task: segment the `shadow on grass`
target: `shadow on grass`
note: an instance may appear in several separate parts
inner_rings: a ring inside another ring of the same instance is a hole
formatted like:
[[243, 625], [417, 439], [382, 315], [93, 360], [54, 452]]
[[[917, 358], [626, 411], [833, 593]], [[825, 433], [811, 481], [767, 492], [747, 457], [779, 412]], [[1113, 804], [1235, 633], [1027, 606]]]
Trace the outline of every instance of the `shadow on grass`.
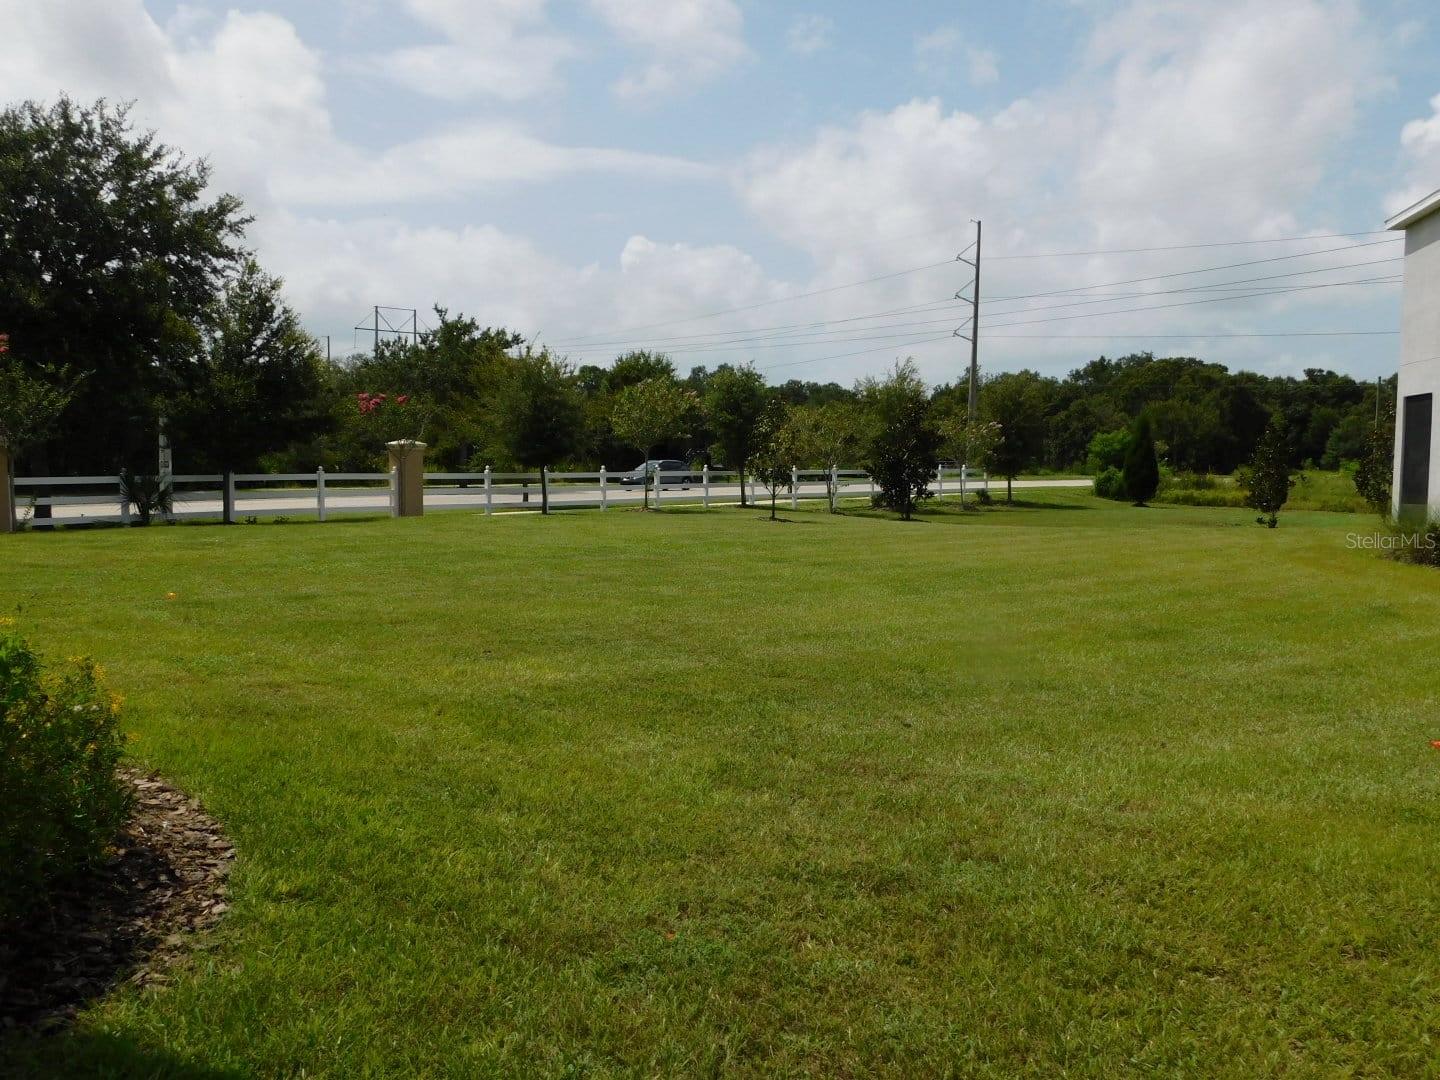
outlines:
[[176, 1080], [235, 1080], [252, 1074], [236, 1069], [218, 1068], [184, 1060], [165, 1051], [147, 1047], [128, 1037], [103, 1033], [72, 1030], [54, 1034], [13, 1034], [0, 1039], [0, 1071], [7, 1077], [20, 1078], [87, 1077], [126, 1078], [172, 1078]]

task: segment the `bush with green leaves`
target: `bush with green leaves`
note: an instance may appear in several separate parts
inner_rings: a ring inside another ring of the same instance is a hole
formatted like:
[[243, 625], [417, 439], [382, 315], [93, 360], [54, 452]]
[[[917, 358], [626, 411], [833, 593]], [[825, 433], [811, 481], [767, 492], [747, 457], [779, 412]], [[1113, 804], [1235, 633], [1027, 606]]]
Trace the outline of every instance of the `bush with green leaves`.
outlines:
[[1114, 466], [1107, 466], [1096, 477], [1094, 483], [1094, 490], [1096, 495], [1103, 498], [1120, 501], [1125, 501], [1128, 497], [1123, 474], [1120, 469]]
[[100, 667], [84, 657], [49, 665], [14, 631], [0, 630], [0, 807], [0, 923], [21, 917], [43, 905], [48, 886], [99, 861], [130, 812], [130, 789], [115, 775], [124, 740], [119, 728], [120, 698], [106, 689]]
[[1144, 506], [1158, 491], [1160, 480], [1159, 465], [1151, 422], [1148, 415], [1142, 414], [1137, 420], [1130, 433], [1125, 450], [1122, 471], [1127, 495], [1136, 506]]
[[1283, 414], [1277, 412], [1272, 417], [1261, 438], [1247, 472], [1238, 478], [1246, 492], [1246, 505], [1261, 512], [1256, 522], [1273, 529], [1277, 527], [1279, 510], [1288, 502], [1291, 489], [1296, 482], [1289, 466], [1289, 443], [1288, 430]]

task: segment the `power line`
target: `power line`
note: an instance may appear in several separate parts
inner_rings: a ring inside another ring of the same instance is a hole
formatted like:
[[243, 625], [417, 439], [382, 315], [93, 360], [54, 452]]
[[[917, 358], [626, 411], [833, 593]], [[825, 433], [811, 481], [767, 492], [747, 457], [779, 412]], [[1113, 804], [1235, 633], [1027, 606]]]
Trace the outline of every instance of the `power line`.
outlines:
[[1130, 254], [1247, 246], [1311, 240], [1364, 237], [1385, 234], [1389, 230], [1371, 230], [1361, 232], [1314, 234], [1253, 240], [1229, 241], [1145, 247], [1105, 249], [991, 256], [992, 261], [1005, 260], [1019, 260], [1121, 254]]
[[[822, 346], [855, 341], [900, 341], [917, 336], [927, 336], [938, 331], [918, 327], [953, 326], [952, 319], [937, 319], [895, 325], [887, 327], [871, 327], [855, 330], [820, 332], [783, 339], [759, 339], [755, 341], [702, 344], [671, 349], [672, 355], [689, 356], [700, 354], [738, 352], [758, 348], [769, 350]], [[1122, 309], [1126, 312], [1157, 310], [1161, 307], [1189, 306], [1193, 304], [1242, 300], [1287, 295], [1298, 292], [1363, 284], [1388, 283], [1390, 279], [1374, 279], [1366, 282], [1340, 282], [1315, 285], [1285, 287], [1178, 304]], [[1035, 324], [1065, 320], [1061, 317], [993, 324], [998, 327]], [[1104, 315], [1112, 312], [1099, 312], [1092, 315]], [[886, 331], [877, 334], [869, 331]]]
[[[805, 299], [867, 285], [953, 264], [954, 259], [906, 268], [860, 280], [760, 302], [695, 315], [556, 340], [553, 345], [583, 347], [603, 344], [620, 344], [629, 342], [601, 342], [604, 337], [699, 321]], [[1296, 242], [1301, 240], [1372, 235], [1376, 233], [1337, 233], [1306, 237], [1279, 238], [1268, 241], [1236, 241], [1232, 243], [1218, 242], [1208, 244], [1159, 246], [1146, 249], [1119, 249], [1084, 252], [1047, 254], [1041, 253], [989, 257], [1018, 259], [1063, 257], [1067, 254], [1082, 255], [1134, 253], [1140, 251], [1192, 250], [1199, 248], [1238, 246], [1260, 243]], [[1235, 263], [1214, 267], [1150, 276], [1093, 286], [1098, 288], [1182, 276], [1357, 249], [1397, 241], [1400, 237], [1392, 237], [1384, 240]], [[994, 299], [1019, 299], [1086, 290], [1092, 286], [1080, 286], [1072, 289]]]
[[[888, 317], [892, 312], [872, 316], [855, 316], [840, 320], [793, 324], [786, 326], [683, 336], [660, 340], [674, 342], [666, 350], [674, 354], [738, 351], [754, 347], [792, 347], [797, 344], [824, 344], [824, 341], [799, 339], [858, 340], [880, 340], [876, 337], [840, 337], [841, 334], [945, 325], [953, 325], [953, 317], [833, 330], [812, 329], [821, 327]], [[1088, 299], [998, 313], [1002, 315], [1017, 315], [1135, 299], [1201, 292], [1234, 291], [1245, 295], [1218, 297], [1213, 300], [1242, 300], [1250, 298], [1356, 285], [1389, 284], [1398, 279], [1386, 277], [1254, 289], [1254, 283], [1401, 261], [1397, 258], [1334, 265], [1307, 270], [1163, 290], [1119, 293], [1100, 299]], [[1146, 305], [1141, 307], [1112, 310], [1116, 312], [1152, 310], [1174, 305]], [[766, 329], [785, 331], [781, 333], [766, 333]], [[721, 336], [729, 340], [707, 340]], [[1023, 320], [1028, 323], [1051, 320]], [[1000, 323], [996, 326], [1013, 325], [1017, 323]]]

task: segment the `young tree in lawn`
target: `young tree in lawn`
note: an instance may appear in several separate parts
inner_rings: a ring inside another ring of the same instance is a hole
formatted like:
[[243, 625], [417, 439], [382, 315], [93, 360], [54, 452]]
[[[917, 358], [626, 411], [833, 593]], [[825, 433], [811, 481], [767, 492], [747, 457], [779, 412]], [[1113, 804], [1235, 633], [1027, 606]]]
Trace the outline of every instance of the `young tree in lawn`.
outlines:
[[[262, 453], [282, 448], [323, 428], [326, 420], [326, 402], [321, 398], [327, 371], [315, 341], [304, 331], [295, 312], [283, 302], [280, 280], [264, 273], [252, 259], [244, 260], [218, 300], [203, 316], [200, 344], [190, 363], [175, 370], [181, 386], [169, 401], [176, 441], [197, 459], [219, 468], [228, 478], [236, 469], [255, 466]], [[225, 484], [224, 521], [233, 524], [234, 510]]]
[[1261, 512], [1257, 522], [1273, 529], [1278, 526], [1277, 514], [1288, 499], [1290, 489], [1295, 483], [1289, 464], [1290, 450], [1287, 425], [1283, 414], [1276, 410], [1258, 443], [1244, 482], [1247, 491], [1246, 505]]
[[990, 455], [994, 467], [1007, 481], [1007, 502], [1013, 501], [1013, 482], [1015, 477], [1040, 459], [1044, 446], [1047, 395], [1045, 381], [1035, 372], [1027, 370], [995, 376], [985, 382], [981, 394], [982, 415], [999, 426], [999, 435]]
[[1357, 463], [1354, 480], [1357, 491], [1377, 513], [1388, 516], [1391, 506], [1394, 460], [1394, 446], [1393, 425], [1373, 426], [1366, 434], [1363, 452]]
[[947, 456], [962, 463], [965, 468], [989, 469], [992, 456], [1002, 437], [1002, 430], [997, 422], [979, 419], [970, 420], [963, 414], [953, 414], [939, 424], [943, 440], [942, 449]]
[[849, 466], [859, 460], [862, 443], [862, 420], [857, 406], [851, 401], [833, 400], [817, 406], [811, 405], [792, 408], [789, 421], [798, 464], [825, 469], [828, 508], [831, 513], [837, 512], [838, 487], [834, 471], [843, 466]]
[[780, 400], [772, 399], [765, 407], [755, 426], [751, 455], [753, 476], [764, 486], [770, 497], [770, 520], [776, 520], [776, 502], [779, 490], [791, 488], [797, 452], [796, 436], [797, 430], [789, 421], [790, 409]]
[[704, 400], [706, 416], [724, 456], [725, 464], [739, 472], [742, 507], [747, 505], [745, 474], [748, 459], [754, 447], [757, 427], [773, 395], [762, 376], [750, 365], [735, 367], [726, 364], [709, 377]]
[[[514, 362], [513, 371], [498, 396], [497, 416], [502, 441], [511, 457], [525, 467], [547, 469], [577, 453], [582, 442], [585, 420], [584, 405], [572, 371], [568, 364], [543, 351], [523, 356]], [[542, 514], [548, 514], [548, 483], [542, 483]]]
[[1126, 493], [1135, 506], [1143, 506], [1157, 493], [1159, 482], [1159, 467], [1152, 427], [1148, 414], [1142, 413], [1133, 426], [1126, 447], [1122, 470]]
[[[694, 392], [680, 386], [670, 376], [655, 376], [625, 387], [616, 394], [612, 408], [611, 423], [616, 437], [624, 444], [641, 450], [647, 463], [662, 444], [685, 437], [689, 432], [700, 403]], [[648, 509], [648, 497], [651, 477], [646, 475], [644, 489], [644, 508]]]
[[878, 487], [875, 504], [899, 512], [903, 520], [910, 520], [918, 502], [930, 497], [929, 482], [935, 474], [942, 437], [932, 415], [930, 396], [912, 360], [898, 362], [889, 376], [883, 380], [869, 379], [862, 381], [858, 388], [867, 431], [864, 448], [865, 465]]

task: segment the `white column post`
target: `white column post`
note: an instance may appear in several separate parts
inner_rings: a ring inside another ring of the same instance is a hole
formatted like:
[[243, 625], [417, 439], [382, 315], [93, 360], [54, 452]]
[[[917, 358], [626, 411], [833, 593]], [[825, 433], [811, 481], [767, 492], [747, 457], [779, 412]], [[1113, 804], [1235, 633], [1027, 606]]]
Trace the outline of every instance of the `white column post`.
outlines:
[[798, 471], [796, 467], [792, 465], [791, 472], [791, 498], [792, 510], [798, 510]]
[[492, 514], [493, 510], [492, 499], [492, 485], [491, 466], [487, 465], [484, 470], [484, 492], [485, 508], [484, 512], [487, 516]]
[[391, 516], [399, 516], [399, 481], [398, 466], [392, 466], [389, 473], [389, 499]]
[[966, 485], [968, 470], [968, 465], [962, 465], [960, 469], [960, 493], [961, 507], [963, 510], [966, 491]]
[[600, 508], [603, 512], [607, 507], [608, 498], [607, 491], [607, 472], [606, 467], [602, 464], [599, 471]]
[[326, 521], [326, 495], [325, 472], [322, 466], [318, 466], [316, 474], [316, 485], [317, 519], [321, 522]]
[[702, 499], [704, 508], [708, 509], [710, 505], [710, 490], [709, 469], [708, 462], [702, 466]]
[[662, 475], [659, 463], [657, 463], [654, 470], [654, 501], [656, 509], [660, 509], [661, 501]]
[[833, 513], [837, 508], [838, 502], [838, 485], [839, 481], [838, 472], [838, 465], [832, 464], [830, 472], [830, 509]]

